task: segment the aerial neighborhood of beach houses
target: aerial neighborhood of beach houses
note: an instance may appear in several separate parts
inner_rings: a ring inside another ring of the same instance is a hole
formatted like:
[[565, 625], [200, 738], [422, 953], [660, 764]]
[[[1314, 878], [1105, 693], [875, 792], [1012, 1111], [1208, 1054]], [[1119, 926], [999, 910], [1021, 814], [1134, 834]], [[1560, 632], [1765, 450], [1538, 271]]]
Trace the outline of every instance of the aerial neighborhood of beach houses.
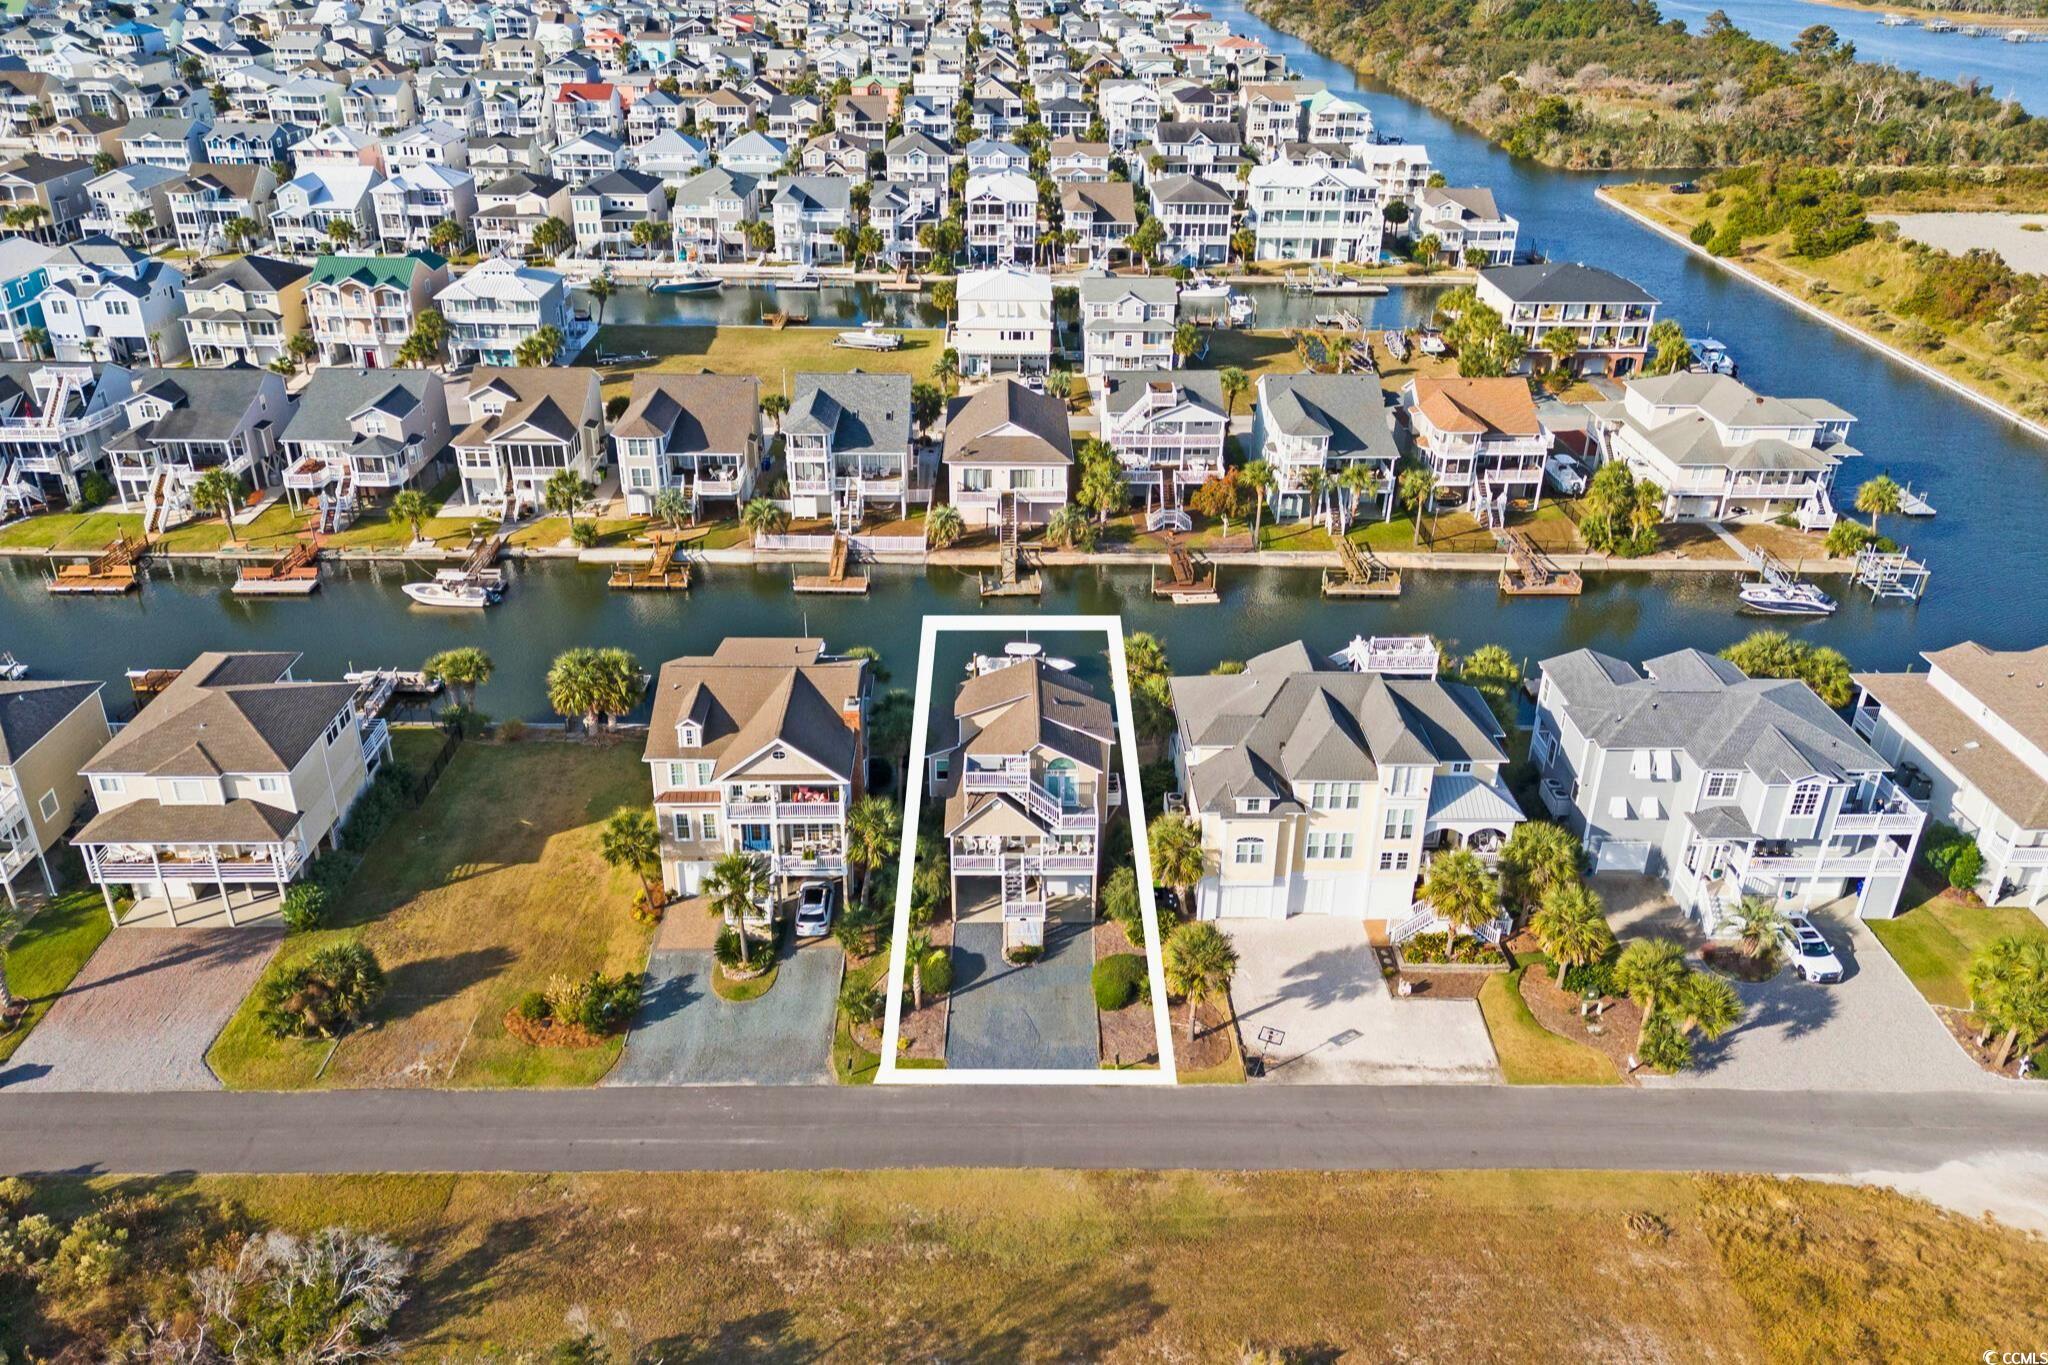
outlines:
[[[1130, 0], [650, 0], [520, 6], [473, 0], [7, 0], [0, 44], [0, 1112], [69, 1093], [594, 1087], [591, 1115], [632, 1087], [1071, 1084], [1113, 1113], [1128, 1087], [1615, 1086], [1602, 1126], [1633, 1127], [1630, 1091], [2018, 1095], [2048, 1056], [2048, 642], [1926, 630], [1941, 593], [2039, 593], [1943, 558], [1930, 497], [1891, 472], [1895, 432], [1820, 391], [1764, 392], [1704, 316], [1518, 220], [1513, 183], [1472, 184], [1375, 119], [1375, 101], [1243, 11]], [[61, 1340], [0, 1324], [2, 1359]], [[1059, 1140], [1028, 1164], [1087, 1163]]]

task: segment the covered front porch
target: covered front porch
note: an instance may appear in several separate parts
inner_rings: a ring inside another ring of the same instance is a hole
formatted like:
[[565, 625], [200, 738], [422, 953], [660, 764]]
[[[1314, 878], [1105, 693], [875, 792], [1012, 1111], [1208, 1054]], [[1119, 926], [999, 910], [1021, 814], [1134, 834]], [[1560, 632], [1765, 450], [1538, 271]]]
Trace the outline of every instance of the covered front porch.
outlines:
[[123, 928], [169, 928], [276, 927], [282, 923], [283, 890], [275, 886], [255, 885], [237, 886], [231, 884], [210, 894], [184, 899], [155, 895], [140, 897], [118, 921]]

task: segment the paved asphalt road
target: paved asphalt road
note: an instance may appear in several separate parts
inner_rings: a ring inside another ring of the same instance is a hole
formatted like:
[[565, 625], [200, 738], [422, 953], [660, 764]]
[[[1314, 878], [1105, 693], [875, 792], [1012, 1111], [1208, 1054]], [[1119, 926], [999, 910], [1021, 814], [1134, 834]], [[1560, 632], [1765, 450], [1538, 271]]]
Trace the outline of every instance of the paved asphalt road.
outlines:
[[63, 1171], [137, 1173], [179, 1172], [561, 1171], [1029, 1166], [1372, 1169], [1509, 1167], [1759, 1171], [1801, 1174], [1916, 1171], [1971, 1157], [2048, 1152], [2048, 1082], [2037, 1093], [1905, 1095], [1423, 1087], [1196, 1087], [1171, 1090], [985, 1086], [850, 1088], [711, 1087], [563, 1092], [356, 1091], [315, 1093], [17, 1094], [0, 1098], [0, 1174]]

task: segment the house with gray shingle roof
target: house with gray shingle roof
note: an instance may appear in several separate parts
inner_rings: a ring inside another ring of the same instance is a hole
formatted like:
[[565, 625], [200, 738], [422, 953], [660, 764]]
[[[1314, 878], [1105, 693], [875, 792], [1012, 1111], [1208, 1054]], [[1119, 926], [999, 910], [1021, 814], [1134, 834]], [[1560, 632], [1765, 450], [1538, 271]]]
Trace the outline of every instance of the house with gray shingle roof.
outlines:
[[365, 490], [388, 491], [406, 486], [448, 449], [451, 431], [442, 377], [430, 369], [358, 369], [328, 366], [316, 370], [300, 394], [281, 436], [284, 465], [283, 484], [295, 509], [303, 497], [317, 496], [322, 504], [322, 529], [340, 529], [352, 515]]
[[849, 530], [859, 527], [871, 503], [879, 504], [899, 518], [907, 517], [916, 473], [912, 444], [911, 377], [903, 374], [867, 374], [856, 371], [846, 374], [798, 374], [789, 412], [781, 420], [792, 503], [798, 517], [832, 516], [836, 526]]
[[391, 750], [387, 726], [361, 713], [354, 684], [301, 681], [292, 675], [299, 656], [292, 653], [204, 653], [182, 672], [82, 766], [98, 811], [74, 839], [91, 880], [102, 887], [111, 914], [117, 886], [137, 899], [127, 923], [162, 917], [175, 924], [222, 918], [232, 925], [274, 915], [284, 892], [323, 844], [336, 846], [351, 809]]
[[1176, 727], [1172, 748], [1179, 793], [1198, 828], [1212, 869], [1197, 886], [1195, 911], [1200, 918], [1283, 918], [1299, 914], [1338, 915], [1382, 921], [1395, 933], [1437, 928], [1434, 914], [1416, 901], [1416, 885], [1431, 856], [1467, 848], [1491, 863], [1523, 814], [1504, 783], [1504, 731], [1482, 697], [1471, 687], [1408, 670], [1359, 672], [1322, 658], [1298, 641], [1254, 656], [1241, 674], [1174, 677], [1170, 682]]
[[1399, 459], [1386, 395], [1373, 375], [1268, 374], [1259, 378], [1250, 451], [1270, 466], [1277, 481], [1269, 505], [1274, 516], [1309, 517], [1327, 513], [1338, 490], [1326, 486], [1318, 499], [1304, 474], [1319, 469], [1332, 485], [1348, 466], [1363, 464], [1378, 474], [1379, 496], [1370, 502], [1346, 492], [1341, 503], [1351, 516], [1373, 515], [1376, 510], [1391, 515], [1395, 466]]
[[17, 904], [16, 884], [35, 863], [45, 890], [54, 895], [57, 887], [46, 858], [86, 801], [86, 783], [79, 770], [109, 739], [110, 731], [97, 682], [0, 681], [0, 886], [10, 906]]
[[972, 396], [953, 400], [948, 408], [943, 449], [950, 499], [969, 528], [998, 526], [1009, 516], [1022, 528], [1043, 525], [1069, 499], [1073, 460], [1072, 438], [1064, 401], [1005, 378], [992, 382]]
[[1580, 836], [1596, 868], [1661, 876], [1676, 901], [1713, 933], [1724, 927], [1744, 896], [1758, 895], [1792, 909], [1853, 897], [1857, 914], [1874, 919], [1894, 916], [1926, 814], [1890, 776], [1890, 764], [1801, 680], [1751, 679], [1726, 660], [1689, 648], [1646, 661], [1641, 668], [1589, 649], [1543, 660], [1531, 749], [1545, 807]]
[[735, 513], [751, 496], [764, 438], [759, 407], [759, 380], [755, 377], [706, 374], [643, 373], [634, 375], [627, 408], [611, 426], [610, 437], [630, 510], [639, 516], [653, 513], [655, 499], [667, 488], [681, 491], [694, 518], [702, 512], [705, 499], [731, 500]]
[[[872, 680], [865, 660], [829, 655], [820, 639], [730, 637], [709, 656], [674, 658], [663, 664], [651, 696], [652, 707], [643, 757], [650, 767], [665, 883], [673, 895], [696, 896], [713, 864], [723, 856], [741, 852], [758, 861], [781, 895], [805, 881], [846, 878], [846, 813], [865, 790], [865, 715]], [[773, 899], [748, 921], [764, 922], [773, 914]]]

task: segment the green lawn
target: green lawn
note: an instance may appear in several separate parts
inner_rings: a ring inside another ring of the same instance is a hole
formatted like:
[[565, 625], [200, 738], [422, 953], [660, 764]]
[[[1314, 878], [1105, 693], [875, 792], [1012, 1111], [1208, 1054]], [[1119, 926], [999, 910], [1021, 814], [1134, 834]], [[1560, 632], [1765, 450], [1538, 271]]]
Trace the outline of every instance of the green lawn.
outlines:
[[[1244, 370], [1255, 383], [1263, 375], [1271, 373], [1298, 373], [1304, 369], [1290, 336], [1283, 331], [1217, 330], [1208, 332], [1209, 350], [1207, 357], [1200, 363], [1203, 368], [1218, 370], [1234, 367]], [[1256, 391], [1239, 399], [1240, 406], [1251, 404]]]
[[1605, 1056], [1579, 1042], [1551, 1033], [1538, 1022], [1521, 995], [1521, 980], [1532, 964], [1526, 963], [1509, 972], [1492, 975], [1482, 986], [1478, 1001], [1506, 1082], [1516, 1085], [1612, 1085], [1621, 1083], [1614, 1066]]
[[63, 550], [98, 550], [122, 532], [135, 537], [141, 534], [143, 518], [140, 513], [128, 514], [111, 511], [95, 511], [82, 513], [55, 512], [28, 518], [0, 530], [0, 548], [58, 549]]
[[[277, 1089], [394, 1085], [497, 1086], [588, 1085], [601, 1077], [617, 1057], [622, 1037], [593, 1048], [533, 1048], [508, 1034], [503, 1017], [526, 992], [545, 988], [553, 977], [643, 970], [650, 934], [629, 912], [638, 881], [605, 866], [597, 854], [598, 830], [615, 808], [647, 803], [649, 793], [637, 746], [536, 740], [512, 744], [468, 743], [459, 751], [422, 809], [401, 818], [373, 845], [334, 909], [333, 927], [288, 938], [277, 963], [284, 966], [328, 943], [358, 936], [377, 954], [390, 982], [374, 1028], [351, 1035], [329, 1057], [330, 1043], [271, 1040], [257, 1023], [252, 996], [229, 1022], [208, 1058], [230, 1088]], [[426, 741], [408, 736], [400, 761], [417, 763]]]
[[30, 1006], [19, 1028], [0, 1036], [0, 1063], [8, 1060], [112, 929], [101, 892], [88, 884], [63, 895], [45, 906], [14, 936], [6, 960], [7, 984], [17, 998]]
[[605, 369], [604, 392], [606, 398], [629, 392], [633, 374], [710, 371], [721, 374], [754, 375], [760, 379], [763, 394], [790, 392], [799, 373], [841, 373], [856, 369], [871, 373], [907, 373], [918, 379], [929, 378], [943, 348], [943, 332], [936, 329], [896, 329], [905, 339], [903, 347], [888, 353], [833, 346], [839, 329], [824, 326], [777, 329], [759, 326], [673, 326], [613, 324], [602, 328], [589, 358], [600, 352], [619, 354], [647, 352], [656, 358], [649, 362]]
[[1975, 954], [1995, 939], [2009, 935], [2048, 939], [2048, 925], [2026, 907], [1977, 907], [1935, 896], [1926, 884], [1917, 879], [1908, 889], [1909, 896], [1920, 896], [1920, 904], [1893, 919], [1866, 922], [1924, 997], [1932, 1004], [1962, 1009], [1970, 1005], [1968, 971]]

